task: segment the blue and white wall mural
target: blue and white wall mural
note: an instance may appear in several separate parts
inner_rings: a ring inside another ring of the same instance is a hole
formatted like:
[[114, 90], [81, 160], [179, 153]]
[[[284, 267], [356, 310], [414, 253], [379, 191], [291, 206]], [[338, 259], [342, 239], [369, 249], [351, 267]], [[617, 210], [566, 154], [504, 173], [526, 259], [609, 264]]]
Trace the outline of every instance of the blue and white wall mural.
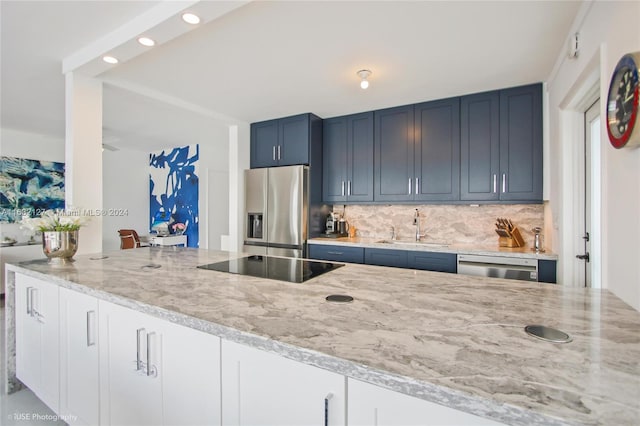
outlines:
[[186, 226], [185, 234], [188, 239], [188, 247], [199, 247], [199, 222], [198, 201], [199, 179], [198, 174], [199, 147], [197, 144], [188, 146], [159, 151], [150, 154], [150, 229], [155, 221], [162, 220], [170, 222], [169, 229], [174, 234], [173, 224], [181, 223]]
[[65, 167], [64, 163], [26, 159], [2, 156], [0, 160], [0, 222], [13, 222], [20, 221], [23, 215], [27, 215], [31, 217], [39, 216], [43, 211], [50, 209], [65, 209], [65, 193], [64, 189]]

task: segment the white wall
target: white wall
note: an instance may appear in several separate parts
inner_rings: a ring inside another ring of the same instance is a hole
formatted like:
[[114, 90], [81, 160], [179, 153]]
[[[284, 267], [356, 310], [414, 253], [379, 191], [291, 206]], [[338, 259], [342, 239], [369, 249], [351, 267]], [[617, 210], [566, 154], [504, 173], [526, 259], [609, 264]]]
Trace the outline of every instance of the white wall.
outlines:
[[[562, 269], [567, 268], [571, 256], [576, 255], [565, 248], [573, 246], [569, 240], [572, 236], [563, 231], [573, 226], [570, 205], [575, 181], [571, 172], [575, 167], [574, 150], [572, 144], [576, 143], [575, 100], [581, 96], [581, 90], [589, 85], [593, 78], [599, 76], [599, 86], [602, 124], [606, 123], [606, 100], [611, 74], [620, 57], [627, 53], [640, 50], [640, 27], [637, 22], [640, 15], [640, 2], [590, 2], [583, 5], [583, 12], [574, 25], [574, 30], [580, 33], [580, 53], [577, 59], [567, 59], [564, 51], [559, 59], [559, 66], [548, 82], [549, 98], [550, 158], [549, 177], [555, 184], [550, 186], [550, 206], [554, 232], [553, 238], [554, 250], [561, 255]], [[602, 148], [602, 236], [602, 285], [636, 309], [640, 310], [640, 212], [640, 149], [613, 149], [609, 143], [605, 125], [601, 132]], [[563, 285], [576, 285], [565, 281]]]
[[[0, 128], [0, 156], [6, 156], [44, 161], [65, 162], [65, 142], [64, 138], [58, 138], [6, 128]], [[6, 224], [0, 224], [0, 233], [4, 236], [11, 236], [15, 238], [20, 242], [27, 241], [29, 238], [25, 231], [20, 229], [18, 224]]]
[[105, 149], [103, 153], [103, 210], [108, 214], [103, 217], [103, 238], [102, 247], [103, 251], [118, 250], [120, 246], [120, 240], [117, 230], [122, 229], [135, 229], [141, 236], [149, 233], [149, 153], [133, 150], [110, 151]]

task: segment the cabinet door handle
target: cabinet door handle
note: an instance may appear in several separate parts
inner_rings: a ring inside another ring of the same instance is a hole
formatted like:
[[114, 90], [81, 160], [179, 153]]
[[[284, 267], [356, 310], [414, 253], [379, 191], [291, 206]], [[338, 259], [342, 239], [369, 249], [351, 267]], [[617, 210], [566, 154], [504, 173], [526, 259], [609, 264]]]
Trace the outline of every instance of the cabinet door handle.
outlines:
[[33, 287], [27, 287], [26, 290], [26, 314], [30, 316], [31, 317], [33, 317], [33, 311], [32, 302], [33, 304], [32, 293]]
[[350, 196], [351, 194], [351, 182], [350, 180], [346, 183], [348, 183], [347, 195]]
[[329, 392], [331, 393], [328, 393], [324, 400], [324, 426], [328, 426], [329, 424], [329, 402], [333, 397], [333, 393]]
[[415, 194], [418, 195], [419, 193], [419, 178], [416, 178], [415, 181]]
[[87, 340], [87, 347], [89, 347], [95, 345], [94, 329], [95, 327], [95, 311], [88, 311], [86, 317], [87, 330], [86, 334]]
[[277, 149], [278, 155], [278, 160], [281, 160], [281, 145], [278, 145]]
[[345, 196], [345, 181], [342, 181], [341, 184], [341, 195], [344, 196]]
[[155, 331], [147, 334], [146, 338], [147, 338], [147, 349], [146, 353], [147, 369], [147, 377], [157, 377], [157, 372], [156, 367], [151, 363], [152, 357], [152, 347], [153, 347], [151, 339], [155, 337]]
[[272, 152], [273, 161], [276, 161], [276, 147], [274, 144]]
[[408, 194], [411, 195], [412, 193], [412, 181], [411, 177], [408, 181]]
[[506, 193], [506, 173], [503, 173], [502, 176], [502, 193]]
[[136, 330], [137, 338], [137, 343], [136, 364], [136, 371], [140, 371], [143, 367], [143, 363], [141, 359], [141, 336], [145, 331], [144, 327]]
[[495, 174], [493, 174], [493, 193], [496, 193], [497, 191], [497, 175]]

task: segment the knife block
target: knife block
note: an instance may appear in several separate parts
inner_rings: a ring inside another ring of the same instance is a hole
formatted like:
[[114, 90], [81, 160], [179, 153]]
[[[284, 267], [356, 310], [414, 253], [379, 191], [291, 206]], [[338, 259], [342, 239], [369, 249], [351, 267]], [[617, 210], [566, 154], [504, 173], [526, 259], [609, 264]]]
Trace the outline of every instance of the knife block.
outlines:
[[524, 240], [518, 228], [515, 226], [511, 232], [511, 237], [499, 237], [499, 247], [506, 247], [513, 248], [522, 247], [525, 245]]

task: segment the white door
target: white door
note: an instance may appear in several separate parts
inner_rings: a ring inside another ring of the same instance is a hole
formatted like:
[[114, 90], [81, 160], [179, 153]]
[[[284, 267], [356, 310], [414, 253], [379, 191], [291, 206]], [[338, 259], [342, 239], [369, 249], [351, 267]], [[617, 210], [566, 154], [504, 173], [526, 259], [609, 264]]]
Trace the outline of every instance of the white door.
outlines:
[[21, 274], [16, 274], [16, 376], [28, 387], [48, 406], [56, 413], [59, 408], [59, 349], [58, 286]]
[[353, 379], [348, 379], [348, 418], [347, 425], [352, 426], [398, 426], [461, 425], [469, 426], [478, 425], [500, 425], [500, 423], [417, 398], [406, 395]]
[[74, 425], [99, 425], [99, 364], [98, 341], [98, 302], [95, 298], [61, 287], [60, 292], [60, 409], [67, 423]]
[[601, 287], [600, 274], [601, 263], [600, 240], [600, 199], [600, 133], [601, 129], [600, 116], [600, 102], [596, 101], [584, 114], [585, 129], [584, 148], [584, 162], [580, 168], [580, 178], [581, 182], [577, 189], [579, 193], [579, 197], [582, 201], [581, 212], [579, 219], [579, 231], [577, 237], [578, 241], [577, 246], [579, 251], [576, 255], [580, 266], [576, 275], [581, 286], [597, 288]]
[[222, 345], [222, 412], [224, 425], [246, 425], [259, 426], [274, 425], [281, 426], [294, 425], [298, 426], [313, 425], [345, 425], [345, 380], [344, 376], [246, 346], [223, 340]]
[[162, 359], [161, 354], [162, 335], [158, 330], [158, 321], [148, 316], [107, 302], [99, 301], [99, 328], [101, 425], [131, 426], [162, 425], [162, 388], [161, 383], [163, 375], [161, 368]]

